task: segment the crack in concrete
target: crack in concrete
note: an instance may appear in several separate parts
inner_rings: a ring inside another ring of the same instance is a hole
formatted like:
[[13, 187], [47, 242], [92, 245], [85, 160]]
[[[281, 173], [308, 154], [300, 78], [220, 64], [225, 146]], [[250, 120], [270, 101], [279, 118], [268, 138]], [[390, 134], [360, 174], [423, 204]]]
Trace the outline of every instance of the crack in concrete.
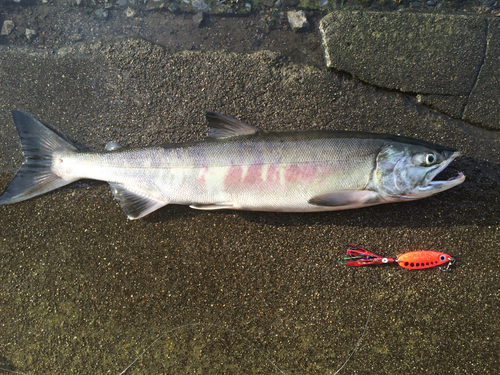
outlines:
[[[485, 128], [481, 122], [476, 123], [470, 120], [464, 119], [463, 116], [469, 97], [476, 85], [479, 73], [484, 65], [485, 58], [490, 39], [488, 39], [485, 48], [482, 61], [470, 92], [462, 94], [466, 99], [460, 114], [461, 115], [455, 116], [439, 108], [439, 107], [425, 102], [423, 97], [427, 95], [433, 95], [452, 98], [457, 98], [461, 95], [445, 94], [424, 94], [420, 92], [403, 91], [399, 89], [391, 89], [386, 87], [378, 86], [364, 80], [360, 77], [349, 72], [331, 67], [327, 67], [326, 69], [336, 74], [358, 82], [361, 84], [387, 94], [396, 94], [404, 96], [418, 105], [429, 110], [431, 110], [443, 115], [462, 122], [463, 124], [496, 136], [500, 134], [500, 130]], [[486, 32], [488, 33], [489, 23], [487, 23], [487, 28]]]
[[462, 107], [461, 111], [460, 118], [463, 119], [469, 100], [469, 99], [477, 85], [478, 80], [485, 63], [486, 58], [488, 51], [491, 38], [490, 29], [489, 31], [490, 26], [490, 22], [487, 20], [485, 20], [486, 25], [485, 26], [485, 45], [483, 50], [483, 54], [481, 62], [475, 78], [473, 82], [472, 86], [468, 94], [466, 94], [466, 98], [465, 102]]

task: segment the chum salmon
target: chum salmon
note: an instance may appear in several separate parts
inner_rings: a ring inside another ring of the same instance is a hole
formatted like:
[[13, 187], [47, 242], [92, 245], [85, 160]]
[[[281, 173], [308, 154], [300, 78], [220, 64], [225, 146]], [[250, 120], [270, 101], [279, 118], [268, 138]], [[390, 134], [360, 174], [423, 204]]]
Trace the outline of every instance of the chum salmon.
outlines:
[[205, 140], [165, 145], [128, 148], [113, 142], [108, 143], [104, 151], [98, 152], [82, 151], [65, 137], [26, 113], [14, 110], [12, 114], [18, 131], [25, 161], [0, 198], [0, 204], [11, 204], [29, 199], [82, 179], [94, 179], [108, 182], [114, 195], [130, 219], [138, 219], [168, 204], [181, 204], [204, 210], [227, 209], [284, 212], [312, 212], [351, 209], [387, 203], [425, 198], [457, 186], [466, 179], [462, 173], [446, 181], [434, 181], [435, 177], [461, 154], [457, 150], [410, 138], [384, 134], [327, 130], [313, 131], [264, 132], [255, 127], [233, 118], [212, 112], [206, 114], [210, 129]]

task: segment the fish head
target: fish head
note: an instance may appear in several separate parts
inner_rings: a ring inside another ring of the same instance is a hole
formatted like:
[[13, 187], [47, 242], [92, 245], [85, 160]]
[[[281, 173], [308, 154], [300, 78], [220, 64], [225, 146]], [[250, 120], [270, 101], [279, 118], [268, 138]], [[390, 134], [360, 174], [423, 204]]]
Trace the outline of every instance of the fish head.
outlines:
[[461, 155], [459, 151], [449, 148], [406, 138], [406, 142], [387, 142], [377, 156], [376, 163], [375, 177], [378, 192], [385, 200], [396, 201], [418, 199], [430, 196], [457, 186], [466, 179], [462, 172], [450, 179], [443, 181], [433, 180], [442, 171], [455, 159]]

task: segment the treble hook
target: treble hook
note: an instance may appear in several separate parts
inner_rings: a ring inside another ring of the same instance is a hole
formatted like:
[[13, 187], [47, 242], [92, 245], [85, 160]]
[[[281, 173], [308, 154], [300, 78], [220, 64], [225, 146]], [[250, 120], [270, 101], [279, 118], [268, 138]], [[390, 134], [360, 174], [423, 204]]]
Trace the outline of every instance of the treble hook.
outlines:
[[447, 272], [451, 271], [450, 267], [456, 262], [455, 258], [451, 257], [450, 256], [449, 261], [446, 266], [447, 267], [439, 267], [440, 270], [446, 272]]

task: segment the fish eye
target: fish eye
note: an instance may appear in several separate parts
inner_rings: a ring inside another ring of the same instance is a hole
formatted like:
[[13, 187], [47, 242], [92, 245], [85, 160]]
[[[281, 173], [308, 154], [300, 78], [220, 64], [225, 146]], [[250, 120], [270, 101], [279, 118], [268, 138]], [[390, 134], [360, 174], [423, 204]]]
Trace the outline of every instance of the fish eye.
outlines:
[[425, 156], [425, 160], [426, 164], [433, 164], [436, 160], [437, 159], [435, 155], [432, 153], [430, 153]]
[[428, 153], [416, 153], [412, 158], [413, 162], [418, 165], [425, 166], [430, 166], [436, 163], [438, 159], [437, 155], [434, 153], [430, 152]]
[[445, 255], [440, 255], [439, 258], [440, 261], [445, 261], [446, 259]]

